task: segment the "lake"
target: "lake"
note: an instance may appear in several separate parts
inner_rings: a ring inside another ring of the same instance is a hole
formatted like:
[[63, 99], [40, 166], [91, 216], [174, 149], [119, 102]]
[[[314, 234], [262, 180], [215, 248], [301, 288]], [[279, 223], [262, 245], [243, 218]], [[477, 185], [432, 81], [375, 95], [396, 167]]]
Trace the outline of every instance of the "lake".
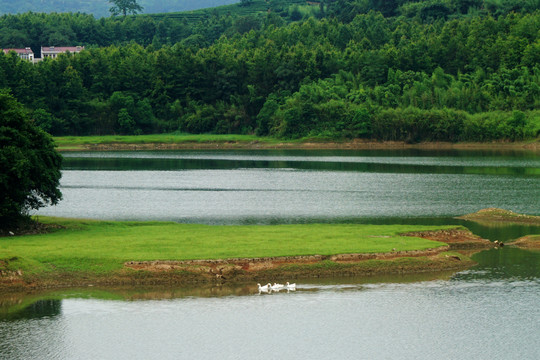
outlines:
[[[540, 253], [506, 247], [473, 255], [479, 265], [463, 272], [338, 279], [297, 279], [298, 291], [258, 294], [256, 284], [208, 286], [189, 288], [111, 289], [72, 289], [28, 295], [0, 296], [0, 358], [13, 359], [214, 359], [239, 359], [264, 357], [326, 359], [539, 359], [540, 349], [536, 336], [540, 331]], [[66, 153], [61, 188], [65, 199], [57, 206], [40, 210], [38, 214], [103, 219], [166, 220], [189, 223], [225, 224], [346, 223], [464, 224], [483, 237], [505, 241], [540, 231], [538, 226], [511, 226], [485, 227], [452, 218], [488, 207], [498, 207], [519, 212], [540, 215], [540, 158], [537, 153], [521, 151], [340, 151], [230, 151], [88, 152]]]
[[539, 212], [538, 199], [540, 192], [540, 157], [523, 152], [511, 153], [440, 151], [249, 151], [186, 151], [65, 153], [62, 189], [64, 200], [60, 204], [40, 211], [44, 215], [126, 220], [168, 220], [180, 222], [219, 224], [264, 224], [314, 222], [367, 222], [390, 218], [451, 217], [477, 211], [482, 208], [495, 207], [531, 214]]

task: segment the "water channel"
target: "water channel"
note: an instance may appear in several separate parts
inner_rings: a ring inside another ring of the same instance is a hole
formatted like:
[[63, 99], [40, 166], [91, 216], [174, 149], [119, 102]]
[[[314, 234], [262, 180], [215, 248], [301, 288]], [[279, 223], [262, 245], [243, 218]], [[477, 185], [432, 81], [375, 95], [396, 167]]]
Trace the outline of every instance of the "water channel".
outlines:
[[[507, 247], [474, 254], [478, 265], [463, 272], [339, 279], [297, 279], [297, 291], [259, 294], [253, 284], [181, 288], [67, 289], [28, 295], [0, 296], [0, 359], [255, 359], [273, 356], [286, 359], [539, 359], [540, 351], [536, 336], [540, 331], [540, 253]], [[103, 219], [167, 220], [190, 223], [227, 224], [264, 224], [328, 222], [350, 223], [464, 224], [452, 217], [488, 207], [497, 207], [540, 216], [540, 158], [539, 153], [483, 151], [299, 151], [283, 150], [239, 151], [191, 151], [66, 153], [62, 182], [63, 201], [58, 206], [44, 209], [38, 214]], [[519, 225], [488, 227], [466, 222], [466, 226], [483, 237], [507, 241], [530, 233], [540, 233], [540, 227]]]

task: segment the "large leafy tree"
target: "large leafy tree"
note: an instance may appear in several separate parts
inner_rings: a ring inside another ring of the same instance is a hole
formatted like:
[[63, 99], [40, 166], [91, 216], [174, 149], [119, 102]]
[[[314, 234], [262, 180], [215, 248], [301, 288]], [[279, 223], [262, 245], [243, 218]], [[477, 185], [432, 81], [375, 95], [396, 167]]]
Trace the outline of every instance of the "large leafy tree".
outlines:
[[144, 9], [138, 4], [136, 0], [109, 0], [109, 3], [115, 4], [110, 9], [111, 14], [115, 16], [122, 14], [124, 17], [128, 14], [136, 14]]
[[59, 187], [61, 161], [61, 157], [56, 151], [52, 140], [49, 135], [33, 124], [21, 104], [16, 101], [13, 96], [5, 90], [0, 90], [0, 229], [12, 226], [16, 221], [27, 216], [30, 210], [39, 208], [49, 204], [56, 204], [62, 197]]

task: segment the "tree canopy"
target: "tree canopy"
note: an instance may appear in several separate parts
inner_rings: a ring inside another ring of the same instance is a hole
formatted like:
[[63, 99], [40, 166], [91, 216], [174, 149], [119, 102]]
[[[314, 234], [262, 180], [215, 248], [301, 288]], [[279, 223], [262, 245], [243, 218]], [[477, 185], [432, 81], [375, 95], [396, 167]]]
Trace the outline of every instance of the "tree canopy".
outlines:
[[[84, 14], [26, 14], [0, 17], [0, 43], [5, 47], [22, 47], [26, 38], [36, 53], [39, 43], [62, 45], [87, 45], [81, 54], [68, 54], [34, 64], [18, 59], [14, 53], [0, 55], [0, 88], [9, 88], [15, 97], [31, 111], [36, 124], [55, 135], [88, 135], [174, 132], [252, 133], [287, 138], [309, 137], [348, 138], [360, 137], [381, 140], [430, 141], [470, 141], [515, 140], [537, 137], [540, 133], [540, 14], [538, 2], [517, 2], [512, 0], [460, 1], [437, 0], [419, 1], [338, 0], [312, 5], [294, 0], [254, 0], [251, 6], [234, 6], [235, 12], [222, 12], [221, 8], [201, 12], [155, 16], [140, 15], [97, 20]], [[260, 11], [270, 5], [272, 12]]]
[[0, 225], [0, 229], [12, 226], [19, 218], [27, 216], [30, 210], [39, 208], [48, 204], [55, 204], [61, 199], [62, 195], [59, 188], [61, 157], [56, 151], [50, 136], [32, 123], [22, 106], [6, 90], [0, 90]]
[[110, 9], [111, 14], [115, 16], [122, 14], [123, 16], [127, 16], [127, 14], [137, 14], [143, 10], [142, 6], [139, 5], [136, 0], [109, 0], [109, 3], [115, 4]]

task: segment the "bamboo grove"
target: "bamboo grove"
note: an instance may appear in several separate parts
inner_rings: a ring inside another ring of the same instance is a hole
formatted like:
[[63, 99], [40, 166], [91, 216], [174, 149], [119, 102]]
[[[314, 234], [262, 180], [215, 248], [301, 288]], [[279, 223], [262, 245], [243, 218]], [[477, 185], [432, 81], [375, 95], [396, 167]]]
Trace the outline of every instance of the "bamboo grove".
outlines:
[[[257, 134], [286, 138], [362, 138], [382, 140], [425, 141], [478, 141], [531, 139], [540, 136], [540, 10], [499, 13], [483, 11], [425, 16], [411, 5], [405, 9], [413, 14], [386, 14], [368, 9], [348, 18], [349, 14], [321, 7], [324, 16], [309, 16], [297, 21], [284, 21], [282, 17], [271, 13], [261, 17], [216, 16], [190, 26], [170, 19], [158, 20], [144, 16], [97, 20], [82, 14], [27, 14], [0, 17], [0, 24], [13, 28], [16, 21], [56, 18], [74, 39], [71, 44], [86, 45], [86, 51], [33, 64], [19, 59], [14, 53], [0, 54], [0, 88], [7, 88], [26, 107], [37, 124], [54, 135], [144, 134], [169, 132]], [[96, 40], [99, 26], [110, 26], [107, 37]], [[59, 30], [54, 36], [67, 36]], [[132, 28], [132, 36], [124, 35]]]

